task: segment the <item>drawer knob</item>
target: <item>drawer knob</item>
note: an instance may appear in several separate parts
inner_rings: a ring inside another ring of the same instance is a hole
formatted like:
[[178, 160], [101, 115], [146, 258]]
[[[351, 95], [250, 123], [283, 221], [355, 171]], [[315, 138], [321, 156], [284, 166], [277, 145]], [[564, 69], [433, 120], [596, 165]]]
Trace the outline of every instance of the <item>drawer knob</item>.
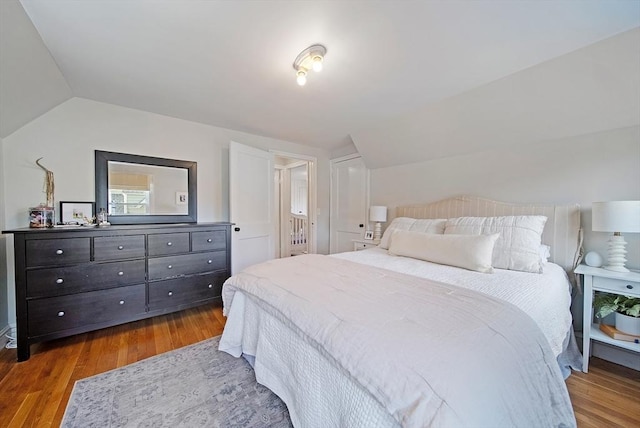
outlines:
[[61, 249], [57, 249], [59, 250], [56, 250], [56, 254], [59, 255], [61, 255], [65, 252]]
[[167, 267], [168, 269], [172, 269], [173, 266], [172, 265], [168, 265]]
[[173, 294], [172, 290], [171, 292], [170, 290], [168, 293], [168, 296], [172, 296]]
[[123, 276], [124, 274], [124, 272], [123, 271], [119, 271], [118, 274], [118, 276]]
[[631, 290], [632, 288], [633, 290], [633, 285], [628, 284], [627, 286], [626, 284], [626, 288]]
[[58, 284], [61, 284], [65, 281], [61, 278], [57, 278], [55, 282]]
[[120, 305], [124, 305], [125, 301], [124, 300], [120, 300], [119, 303]]
[[208, 264], [212, 264], [212, 260], [208, 260], [207, 262]]
[[65, 312], [64, 311], [60, 311], [57, 313], [58, 317], [61, 317], [65, 315]]
[[209, 237], [207, 240], [208, 243], [211, 243], [212, 241], [211, 237], [210, 239]]
[[167, 242], [167, 246], [172, 246], [172, 242]]
[[124, 247], [121, 245], [120, 245], [116, 248], [119, 250], [123, 250]]
[[208, 284], [208, 288], [211, 289], [212, 288], [212, 284]]

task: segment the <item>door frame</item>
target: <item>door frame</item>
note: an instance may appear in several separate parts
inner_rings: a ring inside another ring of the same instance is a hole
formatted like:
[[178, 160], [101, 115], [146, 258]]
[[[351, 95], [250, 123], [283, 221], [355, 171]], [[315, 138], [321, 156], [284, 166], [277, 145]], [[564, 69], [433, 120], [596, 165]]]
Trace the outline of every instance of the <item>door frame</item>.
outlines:
[[[275, 150], [269, 150], [273, 155], [308, 162], [308, 218], [309, 224], [308, 249], [309, 253], [313, 254], [317, 253], [317, 157]], [[274, 202], [279, 204], [279, 201]]]

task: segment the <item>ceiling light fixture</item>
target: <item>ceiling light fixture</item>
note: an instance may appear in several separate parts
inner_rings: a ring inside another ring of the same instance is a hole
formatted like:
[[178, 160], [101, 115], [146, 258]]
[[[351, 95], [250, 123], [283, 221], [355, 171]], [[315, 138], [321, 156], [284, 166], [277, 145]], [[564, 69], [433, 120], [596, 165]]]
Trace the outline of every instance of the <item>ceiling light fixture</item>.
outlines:
[[301, 52], [296, 58], [293, 64], [293, 67], [296, 71], [298, 85], [303, 86], [306, 84], [306, 78], [310, 69], [316, 72], [320, 72], [323, 68], [323, 61], [327, 51], [324, 46], [317, 44], [318, 45], [313, 45]]

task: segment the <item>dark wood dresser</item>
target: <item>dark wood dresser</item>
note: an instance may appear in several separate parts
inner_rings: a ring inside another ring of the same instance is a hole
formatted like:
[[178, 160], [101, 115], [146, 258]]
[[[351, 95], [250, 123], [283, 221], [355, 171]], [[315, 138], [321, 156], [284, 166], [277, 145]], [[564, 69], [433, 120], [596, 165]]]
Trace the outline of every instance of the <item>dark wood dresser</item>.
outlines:
[[222, 284], [230, 275], [230, 223], [209, 223], [205, 224], [151, 225], [6, 230], [14, 235], [18, 362], [30, 359], [30, 344], [81, 333], [184, 309], [206, 303], [221, 303]]

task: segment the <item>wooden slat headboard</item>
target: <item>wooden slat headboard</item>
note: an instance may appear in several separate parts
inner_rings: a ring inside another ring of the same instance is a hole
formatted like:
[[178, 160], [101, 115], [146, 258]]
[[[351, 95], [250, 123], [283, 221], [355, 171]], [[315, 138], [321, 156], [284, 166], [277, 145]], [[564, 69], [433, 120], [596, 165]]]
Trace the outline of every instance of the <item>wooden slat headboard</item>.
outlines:
[[467, 216], [476, 217], [504, 216], [509, 215], [543, 215], [548, 218], [542, 236], [542, 243], [551, 246], [551, 261], [565, 268], [568, 272], [572, 272], [582, 258], [582, 235], [580, 227], [580, 208], [578, 204], [566, 205], [551, 205], [506, 203], [470, 196], [458, 196], [426, 204], [402, 206], [396, 207], [395, 217], [406, 217], [427, 219], [432, 218], [440, 218], [444, 219]]

